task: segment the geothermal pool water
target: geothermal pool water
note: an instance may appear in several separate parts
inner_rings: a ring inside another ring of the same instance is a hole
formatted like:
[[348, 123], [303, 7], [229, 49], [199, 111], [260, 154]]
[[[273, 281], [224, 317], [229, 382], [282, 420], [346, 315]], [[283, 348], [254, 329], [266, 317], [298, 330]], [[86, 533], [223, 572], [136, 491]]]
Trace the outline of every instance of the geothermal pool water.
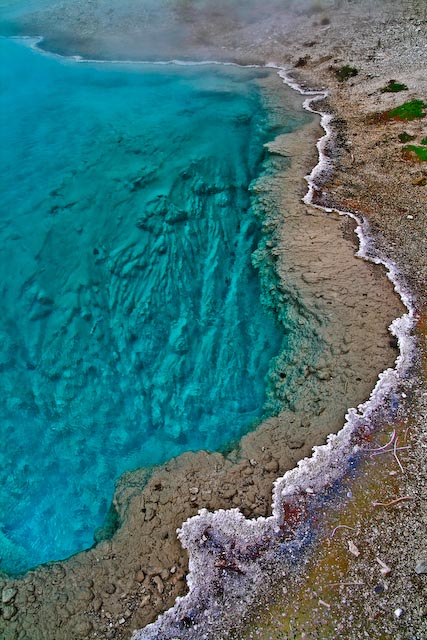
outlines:
[[[0, 453], [0, 569], [16, 573], [42, 562], [65, 557], [93, 544], [95, 530], [102, 525], [112, 498], [115, 480], [127, 469], [158, 464], [186, 450], [221, 448], [235, 441], [261, 418], [274, 358], [285, 345], [283, 327], [260, 302], [261, 283], [250, 259], [261, 238], [261, 223], [251, 206], [250, 183], [263, 171], [264, 143], [281, 131], [272, 130], [259, 81], [265, 71], [218, 66], [179, 66], [83, 64], [43, 55], [15, 40], [0, 39], [1, 229], [2, 313], [0, 319], [0, 358], [2, 445]], [[283, 132], [299, 126], [297, 116], [283, 124]]]

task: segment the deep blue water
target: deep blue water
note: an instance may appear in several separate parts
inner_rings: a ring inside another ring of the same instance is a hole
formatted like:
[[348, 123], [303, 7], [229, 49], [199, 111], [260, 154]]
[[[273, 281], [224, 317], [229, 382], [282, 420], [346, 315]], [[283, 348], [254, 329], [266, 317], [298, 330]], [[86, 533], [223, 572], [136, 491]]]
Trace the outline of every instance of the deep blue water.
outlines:
[[113, 494], [115, 479], [127, 469], [160, 463], [186, 450], [217, 449], [239, 438], [262, 414], [269, 363], [280, 351], [283, 336], [279, 326], [260, 304], [260, 283], [250, 257], [260, 239], [259, 223], [250, 207], [249, 185], [261, 170], [265, 142], [273, 137], [258, 81], [261, 71], [228, 67], [133, 66], [73, 63], [42, 55], [16, 41], [0, 39], [0, 189], [2, 194], [0, 218], [0, 262], [2, 311], [0, 318], [1, 451], [0, 457], [0, 568], [14, 573], [44, 561], [65, 557], [92, 544], [95, 529], [102, 524]]

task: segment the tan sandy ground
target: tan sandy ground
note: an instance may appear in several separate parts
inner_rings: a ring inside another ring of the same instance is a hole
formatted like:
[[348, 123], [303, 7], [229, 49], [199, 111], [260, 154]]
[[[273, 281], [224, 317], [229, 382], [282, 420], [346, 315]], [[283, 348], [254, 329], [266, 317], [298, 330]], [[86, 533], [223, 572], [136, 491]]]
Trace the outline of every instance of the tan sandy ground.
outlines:
[[[131, 630], [146, 624], [183, 592], [186, 560], [175, 538], [175, 528], [198, 508], [241, 507], [247, 517], [269, 512], [272, 481], [342, 425], [345, 410], [367, 398], [379, 372], [395, 360], [386, 326], [403, 310], [382, 270], [354, 257], [355, 241], [350, 221], [301, 205], [305, 187], [302, 177], [316, 162], [314, 143], [321, 133], [316, 122], [302, 132], [278, 139], [274, 150], [278, 157], [278, 171], [267, 185], [260, 185], [261, 195], [268, 188], [267, 205], [277, 227], [278, 242], [270, 248], [276, 255], [284, 293], [297, 298], [303, 324], [315, 318], [322, 352], [315, 370], [309, 372], [296, 357], [293, 369], [298, 394], [290, 411], [262, 425], [257, 431], [243, 439], [240, 449], [225, 457], [219, 454], [187, 454], [157, 470], [146, 483], [146, 472], [127, 474], [120, 483], [115, 500], [124, 524], [113, 538], [63, 563], [55, 563], [32, 572], [19, 581], [0, 580], [4, 589], [0, 630], [6, 639], [20, 640], [98, 638], [128, 638]], [[422, 121], [411, 123], [372, 123], [366, 116], [415, 97], [425, 99], [426, 24], [420, 22], [414, 2], [396, 2], [378, 3], [385, 11], [376, 11], [373, 3], [336, 2], [333, 12], [310, 11], [299, 14], [291, 24], [279, 14], [248, 27], [225, 31], [221, 44], [224, 57], [298, 65], [298, 78], [310, 85], [330, 87], [329, 107], [334, 111], [340, 144], [335, 172], [327, 192], [340, 208], [350, 207], [368, 216], [378, 243], [396, 261], [417, 295], [417, 306], [423, 311], [425, 288], [425, 225], [426, 187], [422, 185], [422, 165], [402, 160], [400, 143], [396, 139], [402, 128], [420, 137]], [[419, 378], [412, 394], [413, 410], [411, 446], [400, 491], [417, 499], [397, 511], [372, 511], [372, 527], [362, 534], [393, 567], [392, 579], [401, 595], [411, 584], [412, 603], [402, 605], [402, 609], [421, 607], [425, 576], [414, 575], [415, 560], [425, 554], [425, 493], [425, 452], [421, 435], [426, 406], [425, 390], [420, 364], [414, 373]], [[377, 90], [392, 78], [404, 80], [410, 90], [402, 94], [382, 94]], [[333, 69], [347, 63], [358, 68], [358, 76], [339, 84]], [[363, 609], [357, 611], [358, 622], [347, 627], [355, 638], [378, 637], [365, 634]], [[357, 566], [372, 575], [372, 553], [365, 552]], [[383, 637], [426, 638], [409, 625], [400, 633], [413, 635], [387, 635]], [[218, 25], [214, 20], [204, 39], [219, 41]], [[290, 157], [291, 169], [282, 177], [282, 154]], [[372, 598], [371, 582], [367, 592], [359, 591], [359, 602]], [[349, 603], [336, 600], [349, 620]], [[389, 603], [387, 611], [399, 600], [398, 596]], [[423, 611], [411, 620], [422, 620]], [[328, 604], [335, 605], [328, 593]], [[385, 543], [387, 554], [379, 546]]]

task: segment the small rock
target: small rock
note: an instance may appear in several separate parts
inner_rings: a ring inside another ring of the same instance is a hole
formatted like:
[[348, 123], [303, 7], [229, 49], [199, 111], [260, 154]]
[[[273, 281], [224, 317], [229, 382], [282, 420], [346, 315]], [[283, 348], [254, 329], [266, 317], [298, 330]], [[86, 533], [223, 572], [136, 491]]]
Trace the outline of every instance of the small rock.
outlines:
[[145, 575], [143, 571], [141, 570], [139, 570], [136, 574], [135, 578], [137, 582], [141, 583], [144, 581], [145, 577]]
[[249, 461], [251, 466], [253, 466], [253, 467], [257, 465], [257, 461], [254, 459], [250, 459]]
[[75, 631], [78, 635], [79, 636], [83, 638], [87, 638], [93, 629], [93, 626], [91, 622], [86, 620], [82, 620], [77, 623], [75, 627]]
[[7, 604], [11, 602], [15, 597], [18, 592], [16, 588], [4, 588], [2, 592], [2, 602], [3, 604]]
[[427, 574], [427, 558], [423, 558], [419, 560], [418, 560], [415, 567], [415, 572], [418, 574]]
[[413, 180], [412, 185], [417, 186], [426, 186], [427, 184], [427, 177], [425, 176], [421, 176]]
[[396, 608], [394, 612], [394, 616], [398, 619], [402, 616], [403, 612], [404, 611], [400, 608]]
[[123, 617], [121, 618], [120, 618], [118, 622], [119, 622], [120, 626], [121, 625], [125, 623], [125, 618]]
[[17, 610], [13, 605], [9, 604], [3, 607], [3, 611], [2, 614], [4, 619], [7, 620], [11, 620], [15, 614], [16, 614]]
[[376, 559], [377, 563], [379, 564], [381, 568], [380, 569], [381, 574], [385, 577], [391, 573], [391, 568], [386, 565], [381, 559], [377, 558]]
[[268, 471], [275, 472], [277, 472], [279, 468], [279, 464], [278, 464], [277, 460], [273, 459], [265, 465], [265, 469]]
[[95, 598], [92, 603], [92, 608], [95, 612], [99, 612], [102, 606], [102, 600], [99, 598]]
[[199, 492], [199, 488], [197, 487], [191, 487], [189, 490], [190, 494], [195, 495], [197, 495]]
[[115, 593], [116, 589], [115, 585], [111, 583], [110, 583], [106, 585], [105, 590], [106, 593], [110, 594], [110, 595]]
[[222, 496], [226, 499], [228, 499], [233, 498], [236, 492], [236, 488], [234, 487], [226, 487], [221, 490]]
[[153, 581], [156, 586], [159, 593], [160, 594], [162, 594], [164, 591], [164, 585], [159, 575], [153, 577]]
[[358, 557], [360, 554], [360, 552], [357, 547], [352, 540], [349, 540], [348, 543], [349, 550], [354, 556]]
[[409, 220], [413, 220], [414, 218], [414, 216], [412, 215], [408, 215], [405, 217]]
[[304, 444], [304, 440], [301, 438], [296, 437], [298, 436], [291, 436], [291, 438], [287, 443], [290, 449], [298, 449], [302, 448]]

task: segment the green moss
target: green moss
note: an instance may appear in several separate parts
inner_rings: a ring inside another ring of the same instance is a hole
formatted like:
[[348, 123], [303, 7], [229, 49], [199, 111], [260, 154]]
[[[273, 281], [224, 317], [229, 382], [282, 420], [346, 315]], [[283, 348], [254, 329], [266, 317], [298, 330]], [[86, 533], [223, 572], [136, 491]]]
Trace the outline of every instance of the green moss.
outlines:
[[417, 160], [421, 162], [427, 162], [427, 148], [420, 146], [408, 145], [403, 148], [404, 156], [407, 159], [412, 159], [414, 155]]
[[422, 139], [421, 142], [422, 145], [427, 145], [427, 137], [426, 137]]
[[415, 139], [415, 136], [411, 135], [406, 132], [402, 132], [404, 133], [399, 134], [398, 138], [401, 143], [406, 143]]
[[415, 119], [424, 117], [426, 114], [425, 110], [427, 107], [427, 103], [425, 103], [421, 100], [413, 100], [405, 103], [396, 108], [389, 111], [383, 115], [388, 119], [393, 119], [405, 121], [410, 121]]
[[381, 88], [381, 92], [390, 92], [394, 93], [406, 90], [409, 88], [404, 84], [402, 83], [398, 83], [393, 79], [389, 81], [387, 85]]
[[342, 82], [347, 80], [352, 77], [356, 76], [358, 74], [358, 70], [355, 68], [348, 65], [345, 65], [340, 68], [335, 70], [335, 72], [339, 81]]

